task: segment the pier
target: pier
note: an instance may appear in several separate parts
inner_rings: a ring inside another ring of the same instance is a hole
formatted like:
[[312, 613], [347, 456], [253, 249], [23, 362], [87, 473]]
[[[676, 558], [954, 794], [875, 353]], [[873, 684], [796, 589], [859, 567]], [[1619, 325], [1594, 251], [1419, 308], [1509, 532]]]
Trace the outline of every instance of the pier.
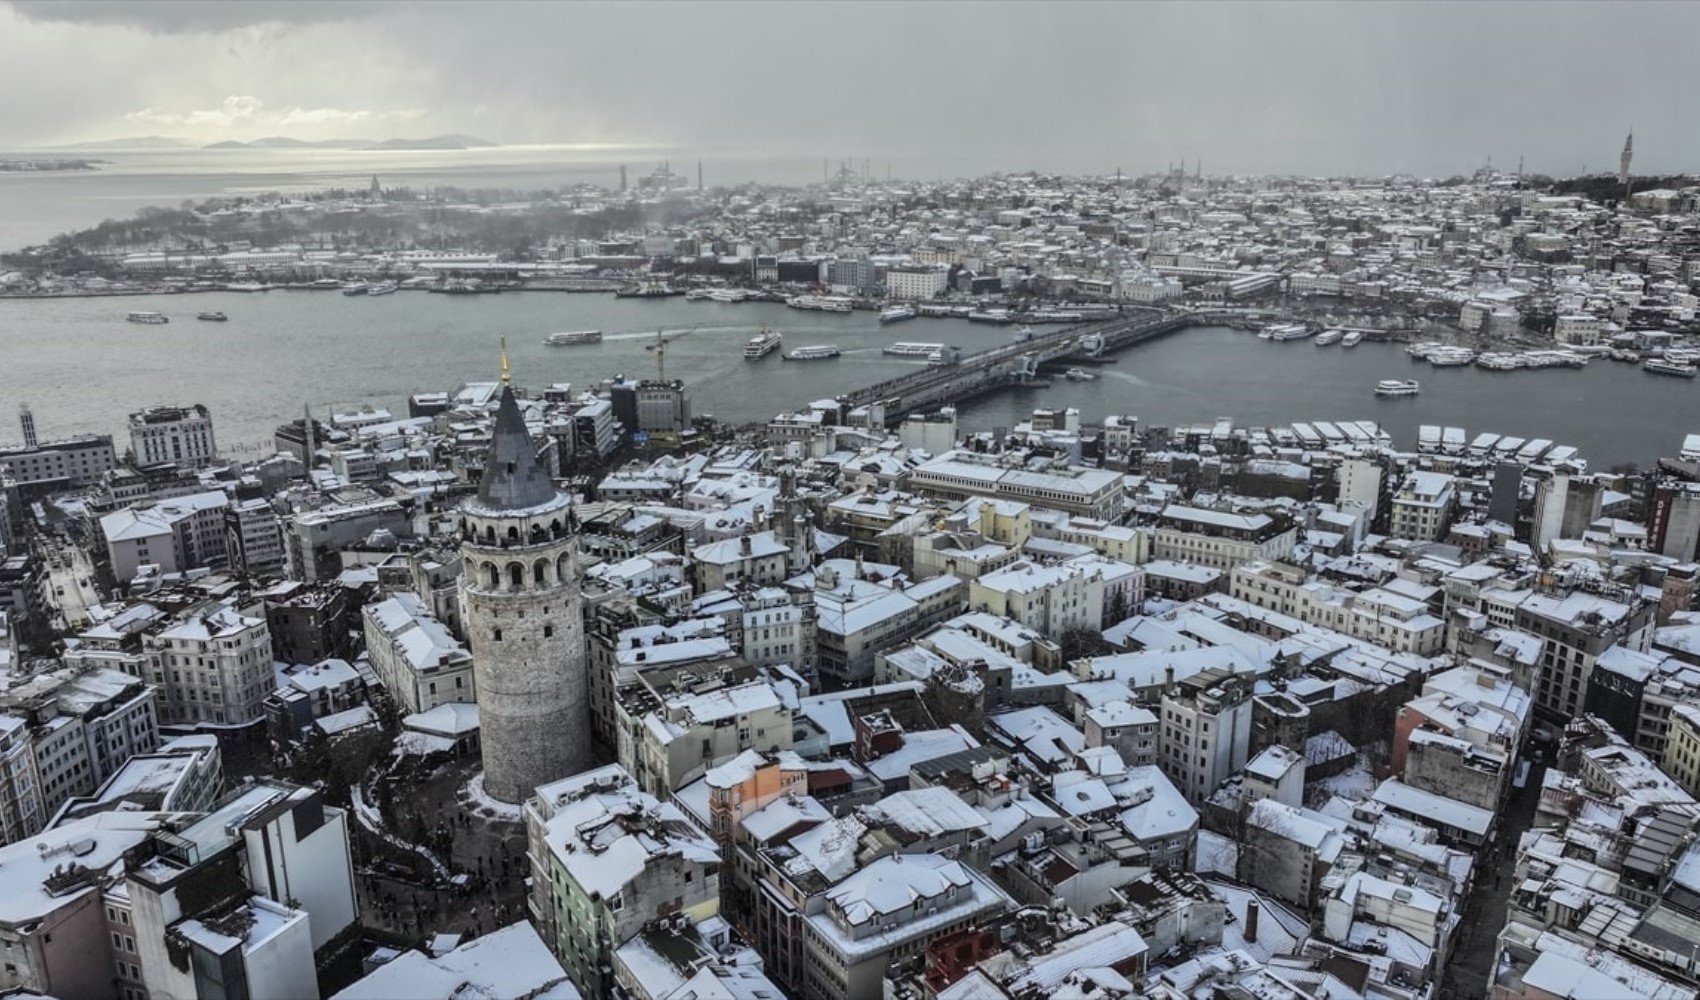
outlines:
[[1192, 326], [1218, 322], [1215, 314], [1203, 312], [1168, 313], [1157, 309], [1143, 309], [1108, 320], [1074, 326], [964, 357], [958, 364], [928, 368], [856, 390], [838, 397], [838, 401], [853, 409], [867, 407], [877, 421], [890, 427], [908, 414], [954, 404], [1000, 389], [1033, 384], [1041, 367], [1087, 354], [1104, 355]]

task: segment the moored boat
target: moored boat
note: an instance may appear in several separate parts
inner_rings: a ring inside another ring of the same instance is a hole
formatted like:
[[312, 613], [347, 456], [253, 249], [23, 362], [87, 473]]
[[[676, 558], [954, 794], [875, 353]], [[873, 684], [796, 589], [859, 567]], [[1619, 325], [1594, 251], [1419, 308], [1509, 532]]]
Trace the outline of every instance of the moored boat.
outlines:
[[1692, 379], [1700, 372], [1700, 368], [1690, 364], [1685, 364], [1665, 359], [1655, 359], [1644, 362], [1642, 366], [1643, 370], [1649, 373]]
[[915, 318], [918, 314], [914, 306], [894, 306], [882, 310], [879, 316], [879, 321], [882, 325], [899, 322]]
[[1348, 348], [1357, 346], [1363, 340], [1364, 336], [1363, 332], [1358, 330], [1353, 330], [1345, 333], [1342, 340], [1342, 347]]
[[1319, 347], [1328, 346], [1341, 341], [1344, 336], [1344, 332], [1337, 329], [1329, 329], [1323, 331], [1314, 338], [1314, 344]]

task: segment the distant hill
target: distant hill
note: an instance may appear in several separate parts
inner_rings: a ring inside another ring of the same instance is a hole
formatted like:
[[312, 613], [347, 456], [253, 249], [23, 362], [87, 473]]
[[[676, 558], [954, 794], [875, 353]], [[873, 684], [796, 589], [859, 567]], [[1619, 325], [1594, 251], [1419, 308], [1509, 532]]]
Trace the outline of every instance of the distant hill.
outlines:
[[391, 150], [454, 150], [494, 147], [498, 144], [459, 133], [417, 139], [395, 138], [381, 140], [361, 139], [336, 139], [312, 141], [283, 136], [266, 137], [246, 142], [231, 140], [211, 144], [202, 148], [211, 149], [306, 149]]
[[192, 148], [195, 144], [183, 139], [154, 135], [142, 136], [80, 142], [67, 145], [59, 148], [86, 150], [119, 150]]
[[378, 150], [448, 150], [496, 147], [496, 143], [463, 134], [448, 134], [420, 139], [393, 138], [368, 145], [362, 148]]

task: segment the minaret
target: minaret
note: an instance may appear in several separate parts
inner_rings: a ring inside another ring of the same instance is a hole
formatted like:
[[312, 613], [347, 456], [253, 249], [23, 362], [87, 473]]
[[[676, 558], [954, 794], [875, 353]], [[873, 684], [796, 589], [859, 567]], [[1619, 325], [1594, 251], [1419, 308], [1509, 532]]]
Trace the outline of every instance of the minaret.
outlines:
[[464, 627], [474, 662], [485, 792], [502, 802], [520, 803], [540, 785], [581, 772], [592, 766], [587, 673], [575, 520], [568, 495], [555, 488], [541, 466], [508, 379], [504, 351], [503, 386], [492, 439], [477, 496], [461, 505], [462, 572], [460, 588]]
[[1619, 182], [1623, 192], [1623, 198], [1627, 203], [1630, 193], [1630, 168], [1633, 150], [1633, 134], [1631, 131], [1627, 136], [1624, 146], [1620, 155], [1620, 165]]
[[38, 437], [33, 414], [26, 403], [20, 403], [19, 418], [24, 446], [34, 450], [38, 445]]

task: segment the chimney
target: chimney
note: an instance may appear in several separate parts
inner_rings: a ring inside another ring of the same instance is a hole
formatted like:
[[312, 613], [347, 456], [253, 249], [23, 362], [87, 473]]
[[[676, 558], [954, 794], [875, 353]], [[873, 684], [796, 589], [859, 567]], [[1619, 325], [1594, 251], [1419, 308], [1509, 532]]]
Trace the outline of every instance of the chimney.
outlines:
[[752, 545], [750, 536], [746, 535], [740, 538], [740, 550], [743, 555], [750, 555], [752, 551]]
[[1257, 940], [1259, 913], [1259, 905], [1257, 899], [1254, 897], [1247, 900], [1243, 933], [1246, 941], [1253, 942]]
[[1175, 673], [1172, 665], [1165, 666], [1165, 674], [1164, 693], [1168, 693], [1174, 687], [1175, 681]]

